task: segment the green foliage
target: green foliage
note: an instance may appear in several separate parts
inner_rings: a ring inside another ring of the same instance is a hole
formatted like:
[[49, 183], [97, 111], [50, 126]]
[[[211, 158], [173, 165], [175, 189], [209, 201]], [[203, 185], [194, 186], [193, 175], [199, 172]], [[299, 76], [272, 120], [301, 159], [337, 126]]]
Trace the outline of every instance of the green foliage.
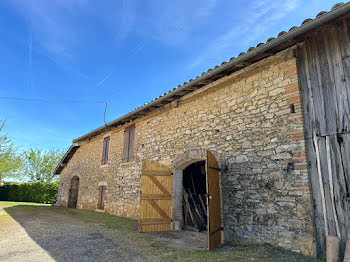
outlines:
[[22, 155], [22, 163], [23, 163], [22, 167], [24, 176], [28, 177], [30, 181], [47, 182], [57, 181], [58, 177], [55, 175], [53, 173], [57, 164], [58, 164], [64, 153], [63, 151], [53, 150], [45, 151], [41, 149], [30, 149], [23, 152]]
[[0, 183], [3, 178], [8, 177], [16, 177], [20, 176], [18, 171], [21, 165], [21, 160], [19, 156], [17, 156], [16, 152], [17, 150], [9, 138], [8, 138], [6, 134], [2, 134], [3, 126], [4, 128], [5, 121], [1, 122], [1, 119], [0, 122]]
[[18, 201], [25, 202], [48, 203], [55, 203], [57, 195], [58, 189], [58, 182], [51, 183], [37, 182], [16, 183], [12, 182], [8, 182], [1, 186], [0, 187], [0, 201]]

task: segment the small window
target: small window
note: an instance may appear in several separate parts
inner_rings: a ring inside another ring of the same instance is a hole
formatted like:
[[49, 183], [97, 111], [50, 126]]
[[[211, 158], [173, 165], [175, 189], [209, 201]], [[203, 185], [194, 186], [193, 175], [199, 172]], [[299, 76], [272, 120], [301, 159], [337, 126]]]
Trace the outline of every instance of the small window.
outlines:
[[103, 141], [103, 142], [102, 159], [101, 164], [104, 165], [108, 163], [108, 158], [109, 148], [110, 136], [106, 137], [105, 137]]
[[134, 125], [126, 128], [124, 132], [124, 140], [123, 157], [123, 161], [126, 162], [130, 162], [134, 160], [134, 143], [135, 131], [135, 127]]
[[103, 186], [99, 186], [99, 192], [98, 207], [99, 210], [104, 210], [104, 202], [105, 196], [106, 186], [102, 185]]

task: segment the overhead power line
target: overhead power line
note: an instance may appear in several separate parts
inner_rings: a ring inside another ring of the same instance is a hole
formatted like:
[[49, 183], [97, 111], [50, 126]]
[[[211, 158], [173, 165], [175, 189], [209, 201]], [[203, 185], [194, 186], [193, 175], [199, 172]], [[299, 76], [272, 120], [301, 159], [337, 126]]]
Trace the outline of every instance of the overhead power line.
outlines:
[[108, 107], [107, 101], [101, 101], [83, 100], [49, 100], [45, 99], [29, 98], [11, 97], [4, 96], [0, 96], [0, 100], [13, 100], [17, 101], [34, 102], [53, 103], [70, 103], [74, 104], [93, 103], [105, 104], [104, 115], [104, 122], [106, 126], [106, 117], [107, 105]]
[[108, 102], [104, 101], [100, 101], [84, 100], [49, 100], [45, 99], [29, 98], [11, 97], [4, 96], [0, 96], [0, 99], [3, 100], [14, 100], [19, 101], [36, 102], [55, 103], [98, 103], [105, 104]]

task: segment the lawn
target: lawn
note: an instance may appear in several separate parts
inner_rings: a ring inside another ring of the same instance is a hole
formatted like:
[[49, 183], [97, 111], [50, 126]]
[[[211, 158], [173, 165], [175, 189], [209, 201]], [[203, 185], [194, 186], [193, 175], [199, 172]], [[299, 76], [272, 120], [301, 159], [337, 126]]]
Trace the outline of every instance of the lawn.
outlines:
[[87, 210], [73, 209], [58, 207], [53, 207], [43, 204], [16, 202], [0, 202], [0, 228], [4, 226], [1, 222], [1, 218], [10, 218], [15, 214], [19, 214], [30, 217], [36, 216], [35, 219], [40, 219], [45, 220], [45, 216], [51, 217], [58, 216], [67, 218], [67, 220], [73, 219], [90, 227], [89, 225], [97, 225], [112, 231], [115, 234], [132, 243], [134, 247], [137, 247], [137, 251], [146, 257], [153, 261], [189, 261], [193, 262], [200, 261], [272, 261], [276, 262], [281, 261], [316, 261], [314, 259], [292, 252], [273, 247], [269, 245], [240, 245], [229, 243], [224, 244], [220, 247], [213, 251], [209, 252], [205, 250], [191, 250], [179, 248], [169, 247], [166, 243], [156, 240], [155, 234], [137, 233], [137, 222], [134, 220]]

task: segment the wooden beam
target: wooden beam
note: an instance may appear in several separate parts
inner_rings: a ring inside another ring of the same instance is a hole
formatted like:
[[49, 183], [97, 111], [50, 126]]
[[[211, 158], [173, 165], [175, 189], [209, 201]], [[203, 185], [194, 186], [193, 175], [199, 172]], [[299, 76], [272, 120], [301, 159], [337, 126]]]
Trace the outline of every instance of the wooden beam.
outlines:
[[172, 172], [171, 171], [157, 170], [144, 170], [142, 173], [142, 175], [147, 176], [171, 176], [172, 174]]
[[159, 181], [155, 176], [148, 176], [148, 177], [161, 191], [165, 194], [170, 194], [170, 193]]
[[143, 200], [153, 199], [154, 200], [169, 200], [171, 199], [171, 195], [169, 194], [141, 194], [140, 199]]
[[140, 219], [138, 220], [139, 224], [145, 225], [162, 224], [166, 224], [171, 223], [171, 219], [161, 219], [154, 218], [150, 219]]
[[162, 217], [166, 219], [170, 219], [170, 217], [166, 214], [164, 210], [159, 207], [159, 206], [155, 201], [155, 200], [148, 199], [147, 201], [151, 204]]

